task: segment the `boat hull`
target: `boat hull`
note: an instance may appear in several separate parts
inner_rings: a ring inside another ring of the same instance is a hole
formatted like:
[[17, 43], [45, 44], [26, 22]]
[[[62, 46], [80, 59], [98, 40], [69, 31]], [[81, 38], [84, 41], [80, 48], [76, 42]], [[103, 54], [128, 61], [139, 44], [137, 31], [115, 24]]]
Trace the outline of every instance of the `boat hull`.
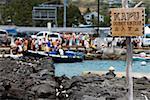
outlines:
[[136, 61], [150, 61], [150, 56], [149, 58], [137, 57], [133, 57], [133, 60]]
[[51, 57], [55, 64], [56, 63], [68, 63], [81, 62], [83, 61], [83, 57], [77, 56], [73, 56], [59, 55], [55, 55], [42, 52], [34, 51], [27, 51], [22, 54], [25, 56], [29, 56], [37, 58], [47, 57]]
[[69, 63], [82, 62], [84, 60], [80, 58], [68, 58], [70, 57], [66, 58], [56, 57], [52, 57], [52, 60], [56, 63]]

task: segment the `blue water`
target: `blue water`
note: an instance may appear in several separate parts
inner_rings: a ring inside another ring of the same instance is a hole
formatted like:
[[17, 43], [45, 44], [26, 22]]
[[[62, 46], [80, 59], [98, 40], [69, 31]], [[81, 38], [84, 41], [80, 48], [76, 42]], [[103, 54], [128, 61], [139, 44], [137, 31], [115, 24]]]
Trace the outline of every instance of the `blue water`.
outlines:
[[[55, 74], [56, 76], [60, 76], [65, 74], [65, 75], [70, 77], [76, 75], [82, 75], [80, 74], [84, 71], [108, 71], [109, 67], [112, 66], [115, 68], [115, 71], [124, 72], [125, 72], [126, 67], [126, 63], [125, 61], [117, 60], [89, 60], [91, 61], [87, 61], [76, 63], [67, 63], [55, 64]], [[132, 68], [133, 72], [146, 73], [150, 73], [150, 61], [149, 63], [148, 61], [146, 66], [141, 66], [141, 61], [134, 61], [133, 64]]]

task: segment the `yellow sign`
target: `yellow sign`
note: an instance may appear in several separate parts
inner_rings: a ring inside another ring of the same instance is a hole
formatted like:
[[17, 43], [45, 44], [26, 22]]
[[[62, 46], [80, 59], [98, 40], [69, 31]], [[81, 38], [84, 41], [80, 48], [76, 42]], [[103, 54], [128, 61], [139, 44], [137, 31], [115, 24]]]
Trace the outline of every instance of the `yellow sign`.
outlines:
[[111, 30], [112, 36], [142, 36], [144, 33], [144, 25], [145, 21], [144, 23], [145, 16], [144, 13], [145, 15], [145, 9], [143, 8], [112, 8], [111, 11]]

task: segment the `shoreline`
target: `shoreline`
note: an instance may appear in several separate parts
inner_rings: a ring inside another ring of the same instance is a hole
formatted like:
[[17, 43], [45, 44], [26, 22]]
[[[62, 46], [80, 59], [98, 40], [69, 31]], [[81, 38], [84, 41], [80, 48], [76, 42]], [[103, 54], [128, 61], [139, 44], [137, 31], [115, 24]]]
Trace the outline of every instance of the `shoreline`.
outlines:
[[[122, 76], [126, 76], [126, 61], [122, 60], [85, 60], [81, 63], [67, 64], [64, 63], [60, 64], [56, 64], [55, 68], [56, 68], [57, 71], [55, 75], [59, 76], [64, 75], [69, 76], [67, 77], [71, 77], [77, 75], [84, 75], [89, 73], [94, 74], [96, 74], [100, 76], [103, 74], [106, 74], [108, 72], [109, 66], [113, 66], [115, 69], [115, 73], [119, 73], [118, 74], [117, 76], [121, 78]], [[150, 61], [149, 63], [148, 61], [146, 66], [142, 66], [140, 65], [141, 61], [135, 61], [134, 63], [133, 61], [132, 69], [133, 77], [135, 77], [140, 78], [145, 76], [149, 78], [150, 79], [149, 67]], [[60, 70], [60, 69], [64, 69], [62, 68], [66, 68], [67, 71]], [[76, 67], [78, 71], [74, 71], [74, 70]], [[107, 63], [107, 65], [102, 65], [106, 63]], [[73, 68], [73, 72], [72, 70]], [[68, 71], [70, 72], [67, 72]]]
[[[146, 78], [150, 79], [150, 73], [142, 73], [136, 72], [132, 72], [132, 77], [137, 78], [148, 77]], [[106, 74], [108, 71], [85, 71], [81, 73], [82, 76], [83, 74], [83, 76], [88, 74], [88, 73], [97, 75], [101, 76]], [[126, 72], [119, 72], [115, 71], [116, 77], [121, 78], [126, 76]]]
[[[74, 76], [70, 78], [64, 75], [59, 77], [55, 76], [55, 68], [52, 61], [48, 58], [44, 58], [38, 59], [26, 57], [23, 59], [13, 60], [9, 58], [4, 58], [0, 59], [0, 76], [1, 74], [0, 81], [0, 99], [6, 99], [10, 100], [14, 99], [21, 100], [35, 100], [33, 99], [39, 100], [43, 99], [52, 100], [127, 100], [128, 92], [128, 88], [126, 84], [126, 79], [125, 77], [119, 78], [116, 77], [111, 79], [107, 79], [106, 77], [101, 76], [92, 74], [88, 74], [83, 76]], [[141, 78], [134, 78], [134, 97], [135, 99], [142, 98], [142, 95], [146, 95], [149, 99], [150, 95], [150, 81], [147, 77], [143, 77]], [[141, 100], [145, 100], [143, 99], [138, 99]]]

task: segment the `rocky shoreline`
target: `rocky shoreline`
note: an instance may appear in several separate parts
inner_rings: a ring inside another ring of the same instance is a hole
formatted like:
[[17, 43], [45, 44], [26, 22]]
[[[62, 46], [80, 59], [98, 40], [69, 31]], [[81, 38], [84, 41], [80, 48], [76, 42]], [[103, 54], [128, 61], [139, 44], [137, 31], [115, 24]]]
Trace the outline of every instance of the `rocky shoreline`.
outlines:
[[[124, 48], [116, 48], [110, 47], [112, 48], [107, 48], [99, 49], [95, 52], [97, 53], [88, 53], [85, 55], [85, 59], [88, 60], [95, 60], [99, 59], [108, 60], [126, 60], [126, 49]], [[133, 49], [133, 54], [140, 54], [141, 52], [145, 52], [146, 54], [150, 54], [150, 50], [148, 49], [140, 48], [142, 49]]]
[[[92, 75], [88, 74], [90, 75], [82, 76], [75, 76], [70, 79], [64, 76], [60, 77], [59, 78], [61, 82], [60, 87], [61, 88], [58, 94], [59, 99], [57, 100], [128, 100], [127, 98], [128, 96], [127, 91], [128, 93], [128, 88], [126, 85], [126, 81], [125, 77], [121, 78], [117, 78], [109, 79], [103, 76]], [[150, 80], [145, 77], [139, 79], [138, 78], [134, 78], [134, 99], [137, 100], [146, 100], [145, 97], [149, 98], [147, 99], [149, 100], [150, 98]]]
[[55, 100], [56, 96], [55, 95], [56, 92], [55, 91], [56, 84], [55, 80], [54, 71], [55, 70], [51, 60], [49, 58], [39, 59], [37, 60], [29, 58], [21, 59], [17, 60], [13, 60], [10, 58], [1, 58], [0, 63], [0, 99], [5, 100], [36, 100], [39, 98], [47, 98], [50, 100]]
[[[74, 76], [71, 78], [64, 76], [59, 77], [55, 76], [55, 68], [51, 59], [52, 58], [39, 58], [25, 57], [22, 59], [14, 60], [10, 58], [0, 58], [0, 100], [127, 100], [127, 96], [128, 88], [126, 85], [126, 79], [125, 77], [119, 78], [114, 78], [110, 79], [104, 76], [100, 76], [92, 74], [88, 74], [83, 76]], [[141, 78], [133, 78], [134, 82], [134, 96], [135, 100], [147, 100], [143, 98], [147, 98], [150, 99], [150, 79], [149, 79], [145, 77]]]

